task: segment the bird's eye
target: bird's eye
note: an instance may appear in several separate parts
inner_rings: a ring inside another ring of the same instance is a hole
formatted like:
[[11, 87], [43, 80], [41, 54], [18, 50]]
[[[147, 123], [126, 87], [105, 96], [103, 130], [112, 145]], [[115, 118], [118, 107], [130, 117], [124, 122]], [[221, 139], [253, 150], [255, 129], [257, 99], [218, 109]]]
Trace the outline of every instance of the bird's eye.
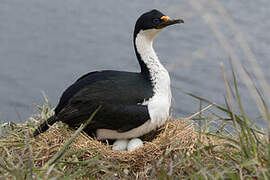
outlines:
[[156, 18], [154, 20], [153, 18], [153, 23], [157, 25], [160, 24], [160, 19]]

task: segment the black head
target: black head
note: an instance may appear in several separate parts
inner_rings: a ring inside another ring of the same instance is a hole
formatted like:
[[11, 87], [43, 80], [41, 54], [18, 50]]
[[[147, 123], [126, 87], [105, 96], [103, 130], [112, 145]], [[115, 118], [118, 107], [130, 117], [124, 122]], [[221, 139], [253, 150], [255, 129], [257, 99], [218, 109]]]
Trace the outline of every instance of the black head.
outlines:
[[185, 22], [181, 19], [174, 19], [174, 20], [165, 15], [159, 11], [155, 9], [148, 12], [147, 12], [140, 16], [136, 23], [135, 28], [134, 34], [136, 34], [140, 32], [140, 30], [157, 29], [161, 29], [170, 25], [176, 24], [179, 23], [183, 23]]

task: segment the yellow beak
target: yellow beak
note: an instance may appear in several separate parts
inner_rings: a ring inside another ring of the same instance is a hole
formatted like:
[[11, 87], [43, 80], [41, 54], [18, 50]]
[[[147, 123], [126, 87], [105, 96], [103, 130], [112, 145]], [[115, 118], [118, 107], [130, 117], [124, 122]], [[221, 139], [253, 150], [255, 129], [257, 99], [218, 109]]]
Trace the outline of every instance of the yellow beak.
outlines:
[[167, 16], [163, 16], [159, 19], [166, 21], [172, 20], [171, 19], [171, 18]]

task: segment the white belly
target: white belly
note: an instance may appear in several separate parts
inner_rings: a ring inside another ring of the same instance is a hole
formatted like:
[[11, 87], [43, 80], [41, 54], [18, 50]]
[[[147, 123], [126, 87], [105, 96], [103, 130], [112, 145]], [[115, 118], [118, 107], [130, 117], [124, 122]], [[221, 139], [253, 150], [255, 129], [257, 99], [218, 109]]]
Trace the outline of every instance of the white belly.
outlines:
[[98, 129], [96, 133], [97, 134], [97, 138], [98, 140], [107, 139], [128, 139], [136, 137], [139, 137], [145, 134], [146, 134], [151, 131], [154, 130], [160, 126], [160, 125], [156, 123], [152, 123], [151, 120], [148, 120], [142, 125], [138, 127], [126, 132], [120, 133], [115, 130], [103, 129]]
[[96, 132], [97, 138], [98, 140], [107, 139], [128, 139], [136, 137], [139, 137], [150, 132], [151, 131], [156, 129], [161, 126], [165, 123], [169, 116], [170, 107], [171, 101], [171, 95], [170, 90], [166, 97], [157, 95], [153, 96], [149, 101], [143, 103], [148, 105], [148, 109], [149, 113], [151, 119], [150, 119], [140, 126], [131, 130], [126, 132], [120, 133], [115, 130], [103, 129], [98, 129]]

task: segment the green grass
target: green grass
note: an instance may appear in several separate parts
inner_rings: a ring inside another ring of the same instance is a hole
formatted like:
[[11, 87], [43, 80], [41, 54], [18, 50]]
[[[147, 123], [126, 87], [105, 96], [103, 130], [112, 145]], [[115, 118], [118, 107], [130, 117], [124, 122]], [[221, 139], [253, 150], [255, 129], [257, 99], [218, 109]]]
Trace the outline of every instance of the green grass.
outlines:
[[[194, 119], [195, 123], [194, 134], [197, 137], [192, 152], [187, 153], [180, 149], [175, 151], [174, 146], [180, 143], [180, 140], [171, 145], [164, 151], [162, 156], [150, 163], [148, 167], [143, 170], [135, 170], [127, 163], [109, 160], [98, 154], [91, 158], [81, 158], [84, 153], [91, 151], [93, 147], [82, 149], [72, 150], [68, 148], [76, 139], [81, 131], [83, 126], [76, 130], [57, 152], [43, 152], [35, 144], [36, 140], [30, 136], [38, 122], [35, 118], [30, 118], [23, 124], [16, 124], [12, 123], [0, 125], [0, 179], [103, 179], [209, 179], [270, 179], [270, 117], [268, 105], [270, 101], [269, 88], [263, 77], [261, 72], [256, 63], [256, 59], [244, 38], [243, 34], [237, 28], [236, 24], [231, 17], [217, 0], [206, 1], [207, 6], [211, 6], [224, 18], [218, 20], [205, 9], [202, 2], [192, 0], [188, 3], [201, 15], [202, 19], [209, 27], [226, 52], [230, 55], [239, 74], [242, 82], [246, 85], [251, 97], [255, 102], [257, 106], [255, 106], [261, 114], [262, 118], [268, 126], [268, 132], [265, 132], [256, 126], [255, 119], [250, 118], [244, 108], [237, 82], [237, 77], [234, 69], [231, 64], [232, 81], [228, 81], [223, 65], [222, 68], [222, 73], [224, 80], [226, 94], [225, 101], [225, 106], [220, 105], [203, 98], [190, 93], [186, 93], [202, 103], [212, 105], [212, 109], [207, 111], [202, 112]], [[227, 39], [218, 28], [217, 22], [223, 22], [228, 26], [236, 37], [236, 43], [238, 43], [246, 56], [247, 61], [251, 66], [256, 77], [258, 77], [258, 83], [254, 83], [250, 75], [241, 65], [237, 55]], [[54, 112], [48, 99], [44, 96], [45, 101], [43, 106], [36, 106], [40, 111], [40, 117], [44, 120], [51, 116]], [[40, 154], [45, 153], [44, 157], [50, 157], [44, 164], [40, 164]], [[256, 87], [255, 84], [259, 84], [261, 88]], [[67, 128], [65, 125], [60, 128]]]
[[[72, 151], [68, 147], [82, 130], [82, 125], [61, 148], [46, 163], [41, 165], [37, 164], [38, 150], [32, 143], [36, 140], [30, 136], [37, 124], [32, 117], [24, 124], [6, 124], [1, 126], [0, 149], [0, 178], [19, 179], [92, 179], [98, 178], [107, 179], [115, 178], [134, 179], [134, 178], [149, 179], [270, 179], [270, 150], [269, 139], [267, 132], [263, 132], [256, 126], [254, 121], [247, 116], [247, 112], [244, 111], [240, 93], [238, 89], [236, 76], [233, 67], [231, 72], [233, 79], [231, 83], [229, 83], [223, 67], [222, 72], [224, 78], [226, 93], [226, 106], [222, 106], [209, 101], [201, 97], [188, 93], [191, 96], [205, 103], [211, 104], [213, 108], [209, 111], [200, 113], [195, 120], [202, 123], [196, 123], [196, 127], [194, 133], [197, 137], [197, 141], [194, 147], [194, 151], [188, 155], [180, 150], [175, 151], [171, 146], [164, 152], [162, 157], [150, 163], [149, 167], [142, 171], [136, 171], [130, 168], [129, 164], [108, 160], [101, 156], [97, 155], [94, 158], [82, 159], [80, 155], [94, 147]], [[37, 106], [43, 118], [48, 118], [52, 113], [52, 108], [47, 98], [45, 98], [45, 102], [43, 106]], [[263, 103], [264, 118], [269, 124], [269, 110], [261, 94], [258, 89], [257, 92]], [[207, 145], [204, 143], [205, 139], [213, 139]], [[233, 107], [233, 102], [237, 103], [237, 107]], [[89, 119], [90, 122], [95, 113], [95, 111]]]

